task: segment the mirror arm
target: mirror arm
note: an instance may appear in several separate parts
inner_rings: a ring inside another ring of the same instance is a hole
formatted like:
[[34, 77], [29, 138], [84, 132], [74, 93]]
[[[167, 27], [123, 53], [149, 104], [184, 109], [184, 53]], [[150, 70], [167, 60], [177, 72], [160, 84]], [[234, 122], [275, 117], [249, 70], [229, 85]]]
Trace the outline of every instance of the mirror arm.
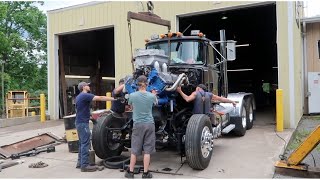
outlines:
[[211, 47], [224, 59], [224, 61], [220, 61], [223, 62], [228, 60], [214, 47], [210, 42]]
[[221, 61], [212, 65], [210, 64], [208, 64], [208, 67], [213, 68], [214, 68], [226, 61], [226, 60], [222, 61]]

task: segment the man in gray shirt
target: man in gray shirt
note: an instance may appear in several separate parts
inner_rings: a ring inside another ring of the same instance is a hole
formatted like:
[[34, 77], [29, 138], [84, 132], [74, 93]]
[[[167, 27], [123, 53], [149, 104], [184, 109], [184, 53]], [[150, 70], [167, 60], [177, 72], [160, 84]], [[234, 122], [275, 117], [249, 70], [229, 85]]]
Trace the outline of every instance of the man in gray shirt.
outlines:
[[142, 154], [142, 149], [144, 152], [144, 156], [143, 160], [144, 166], [144, 170], [142, 178], [152, 178], [152, 174], [148, 171], [150, 162], [150, 154], [155, 153], [155, 130], [154, 119], [152, 113], [152, 109], [153, 105], [157, 104], [157, 100], [154, 90], [153, 93], [146, 91], [147, 85], [147, 76], [142, 75], [137, 78], [137, 82], [139, 90], [136, 92], [130, 94], [128, 104], [132, 106], [133, 110], [133, 124], [131, 142], [131, 150], [130, 167], [125, 174], [125, 177], [130, 178], [134, 178], [134, 174], [133, 172], [137, 157], [137, 156]]

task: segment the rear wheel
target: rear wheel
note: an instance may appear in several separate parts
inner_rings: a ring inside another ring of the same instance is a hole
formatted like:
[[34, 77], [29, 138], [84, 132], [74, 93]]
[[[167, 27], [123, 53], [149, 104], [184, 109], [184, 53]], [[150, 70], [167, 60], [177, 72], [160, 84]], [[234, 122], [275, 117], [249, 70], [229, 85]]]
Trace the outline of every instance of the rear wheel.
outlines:
[[[125, 120], [122, 118], [118, 118], [114, 116], [110, 113], [111, 114], [104, 115], [98, 118], [96, 123], [93, 128], [92, 135], [92, 144], [96, 154], [99, 158], [104, 159], [109, 157], [118, 156], [122, 153], [124, 146], [124, 144], [118, 141], [121, 139], [122, 135], [121, 131], [114, 131], [107, 129], [110, 128], [121, 128], [124, 124], [125, 126]], [[115, 139], [119, 140], [117, 141], [113, 140]]]
[[246, 113], [247, 117], [247, 130], [251, 129], [253, 127], [253, 123], [255, 119], [255, 113], [253, 109], [253, 105], [252, 98], [248, 98], [246, 101], [246, 107], [247, 113], [246, 111], [247, 115]]
[[247, 114], [246, 103], [247, 102], [243, 101], [241, 112], [241, 114], [239, 118], [238, 116], [235, 122], [235, 129], [233, 131], [235, 135], [240, 136], [244, 136], [246, 132], [247, 126]]
[[185, 140], [185, 144], [186, 158], [190, 167], [194, 169], [202, 170], [208, 167], [209, 164], [211, 159], [213, 147], [213, 137], [212, 126], [209, 117], [203, 114], [193, 114], [189, 120], [186, 131]]

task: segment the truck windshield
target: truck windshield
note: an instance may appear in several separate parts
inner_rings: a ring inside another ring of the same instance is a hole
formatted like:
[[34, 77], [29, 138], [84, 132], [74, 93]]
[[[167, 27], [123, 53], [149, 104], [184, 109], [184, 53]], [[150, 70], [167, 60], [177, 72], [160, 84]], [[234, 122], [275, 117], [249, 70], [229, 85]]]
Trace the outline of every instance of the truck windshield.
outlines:
[[204, 64], [204, 58], [203, 43], [198, 41], [193, 41], [187, 40], [189, 41], [171, 41], [171, 43], [170, 52], [168, 50], [168, 42], [166, 41], [159, 42], [155, 43], [151, 43], [147, 45], [147, 49], [160, 49], [164, 50], [166, 55], [169, 56], [169, 52], [170, 53], [171, 59], [171, 64]]

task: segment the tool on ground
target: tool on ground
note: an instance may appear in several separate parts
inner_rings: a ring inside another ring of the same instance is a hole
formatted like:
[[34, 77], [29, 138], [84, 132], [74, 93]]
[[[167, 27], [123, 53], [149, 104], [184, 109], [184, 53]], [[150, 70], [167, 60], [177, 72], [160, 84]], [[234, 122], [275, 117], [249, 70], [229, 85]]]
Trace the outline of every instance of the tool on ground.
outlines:
[[24, 163], [24, 160], [20, 160], [16, 161], [4, 162], [0, 164], [0, 173], [2, 170], [3, 169], [13, 166]]
[[320, 142], [320, 124], [302, 143], [288, 158], [284, 158], [281, 160], [276, 162], [275, 166], [276, 168], [276, 172], [280, 174], [283, 174], [292, 176], [307, 177], [311, 178], [312, 177], [320, 177], [320, 168], [312, 167], [311, 167], [306, 164], [302, 164], [302, 162], [308, 154], [312, 152], [313, 149], [317, 147], [317, 146]]
[[48, 152], [46, 153], [55, 152], [55, 148], [53, 145], [52, 147], [48, 147], [44, 149], [36, 149], [26, 152], [16, 154], [12, 154], [11, 157], [11, 159], [18, 159], [22, 156], [28, 156], [26, 157], [33, 156], [34, 156], [42, 152]]
[[[184, 175], [180, 173], [165, 172], [163, 171], [153, 170], [149, 170], [149, 172], [164, 174], [177, 175]], [[134, 174], [139, 174], [139, 173], [144, 171], [144, 167], [141, 165], [135, 165], [134, 170], [134, 172], [133, 170]], [[129, 168], [129, 165], [125, 165], [124, 170]]]
[[95, 165], [96, 164], [95, 159], [95, 151], [93, 150], [89, 150], [89, 164], [91, 165]]
[[32, 163], [27, 167], [32, 168], [43, 168], [48, 166], [49, 165], [45, 163], [41, 161], [36, 163]]

